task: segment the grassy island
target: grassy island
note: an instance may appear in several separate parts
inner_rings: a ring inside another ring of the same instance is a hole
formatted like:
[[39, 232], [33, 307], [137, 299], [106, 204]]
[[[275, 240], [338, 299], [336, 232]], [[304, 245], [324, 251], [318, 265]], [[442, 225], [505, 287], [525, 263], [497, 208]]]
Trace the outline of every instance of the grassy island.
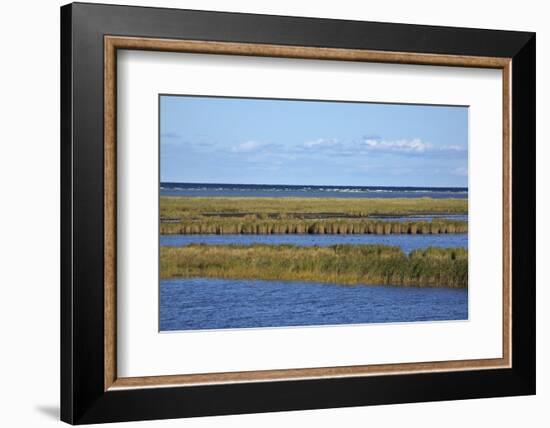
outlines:
[[162, 278], [187, 277], [204, 277], [324, 282], [349, 285], [364, 284], [383, 284], [405, 286], [467, 288], [468, 282], [468, 252], [462, 248], [438, 248], [432, 247], [414, 251], [407, 255], [398, 247], [378, 245], [338, 245], [327, 247], [305, 247], [289, 245], [209, 245], [196, 244], [183, 247], [162, 247], [160, 257]]
[[[467, 214], [468, 205], [467, 199], [398, 198], [392, 199], [290, 198], [160, 197], [160, 233], [165, 234], [389, 234], [396, 233], [419, 234], [464, 233], [468, 232], [468, 223], [464, 221], [456, 221], [436, 217], [457, 214]], [[407, 221], [406, 217], [419, 217], [436, 216], [433, 220], [425, 219]], [[405, 217], [405, 222], [391, 219], [396, 217]]]

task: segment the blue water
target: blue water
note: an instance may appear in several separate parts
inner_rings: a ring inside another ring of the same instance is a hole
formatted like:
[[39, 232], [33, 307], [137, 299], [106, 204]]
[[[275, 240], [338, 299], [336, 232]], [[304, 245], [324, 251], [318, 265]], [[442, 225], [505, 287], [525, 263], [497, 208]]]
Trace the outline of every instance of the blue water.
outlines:
[[160, 196], [184, 196], [207, 197], [217, 196], [222, 197], [310, 197], [361, 198], [414, 198], [427, 197], [440, 199], [445, 198], [468, 198], [468, 188], [449, 187], [445, 188], [437, 187], [392, 187], [370, 186], [321, 186], [263, 185], [192, 183], [169, 183], [163, 182], [160, 186]]
[[468, 221], [468, 214], [446, 214], [442, 215], [433, 214], [429, 215], [419, 215], [399, 217], [387, 216], [380, 217], [372, 216], [367, 218], [373, 220], [386, 221], [398, 222], [417, 221], [422, 221], [443, 220], [464, 221]]
[[454, 234], [414, 235], [402, 234], [380, 235], [325, 235], [303, 234], [275, 234], [273, 235], [160, 235], [160, 246], [183, 246], [195, 243], [215, 245], [230, 244], [248, 245], [255, 244], [269, 244], [273, 245], [284, 244], [291, 244], [301, 246], [326, 246], [340, 244], [378, 244], [399, 246], [406, 253], [416, 249], [425, 248], [430, 246], [443, 247], [468, 247], [468, 234]]
[[458, 289], [379, 286], [347, 286], [318, 283], [253, 280], [235, 280], [202, 278], [162, 280], [160, 286], [160, 331], [264, 327], [304, 326], [425, 321], [464, 320], [468, 319], [468, 290]]

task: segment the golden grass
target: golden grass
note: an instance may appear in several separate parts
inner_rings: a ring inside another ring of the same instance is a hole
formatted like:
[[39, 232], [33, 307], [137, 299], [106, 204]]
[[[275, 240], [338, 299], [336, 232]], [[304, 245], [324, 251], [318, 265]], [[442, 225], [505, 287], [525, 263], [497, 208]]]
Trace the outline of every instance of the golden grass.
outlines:
[[215, 197], [202, 198], [182, 197], [161, 197], [160, 202], [161, 225], [159, 230], [163, 234], [282, 234], [292, 233], [331, 234], [450, 233], [465, 233], [468, 229], [468, 222], [437, 219], [430, 221], [414, 221], [406, 222], [388, 221], [370, 218], [376, 216], [402, 216], [440, 214], [466, 214], [468, 209], [467, 199], [433, 199], [429, 198], [377, 199], [307, 198], [237, 198]]
[[429, 234], [452, 233], [466, 233], [468, 229], [468, 222], [447, 220], [400, 222], [349, 219], [345, 220], [322, 220], [318, 221], [308, 220], [261, 220], [205, 219], [203, 220], [186, 220], [176, 223], [160, 223], [160, 234], [292, 234]]
[[370, 215], [399, 215], [422, 214], [466, 214], [468, 210], [468, 199], [398, 198], [280, 198], [216, 197], [160, 197], [161, 217], [179, 217], [183, 218], [212, 213], [224, 213], [261, 215], [274, 214], [280, 216], [286, 215], [291, 218], [296, 214], [313, 213], [327, 213], [354, 214], [363, 217]]
[[462, 248], [430, 248], [414, 251], [406, 256], [399, 247], [378, 245], [338, 245], [327, 247], [302, 247], [290, 245], [208, 245], [195, 244], [183, 247], [161, 247], [161, 278], [186, 277], [210, 277], [217, 278], [310, 281], [351, 285], [358, 284], [380, 284], [404, 286], [424, 286], [466, 288], [468, 284], [468, 252]]

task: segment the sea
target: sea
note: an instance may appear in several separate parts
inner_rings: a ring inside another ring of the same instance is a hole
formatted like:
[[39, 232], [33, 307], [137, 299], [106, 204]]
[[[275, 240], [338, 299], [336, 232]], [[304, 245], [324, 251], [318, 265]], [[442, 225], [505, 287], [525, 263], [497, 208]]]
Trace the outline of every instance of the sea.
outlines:
[[193, 183], [183, 183], [161, 182], [160, 187], [160, 196], [216, 197], [301, 197], [324, 198], [438, 198], [468, 198], [468, 189], [463, 187], [397, 187], [375, 186], [340, 186], [288, 185], [246, 184]]

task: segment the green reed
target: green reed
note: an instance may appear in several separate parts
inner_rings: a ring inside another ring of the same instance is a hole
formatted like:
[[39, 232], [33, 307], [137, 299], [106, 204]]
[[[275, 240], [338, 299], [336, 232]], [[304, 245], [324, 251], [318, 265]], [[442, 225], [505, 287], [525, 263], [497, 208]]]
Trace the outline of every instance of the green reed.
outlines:
[[328, 247], [305, 247], [290, 245], [210, 245], [195, 244], [183, 247], [160, 247], [161, 278], [186, 277], [200, 277], [297, 281], [310, 281], [348, 285], [367, 284], [406, 286], [466, 288], [468, 283], [468, 252], [462, 248], [430, 248], [412, 251], [408, 256], [399, 247], [379, 245], [336, 245]]

